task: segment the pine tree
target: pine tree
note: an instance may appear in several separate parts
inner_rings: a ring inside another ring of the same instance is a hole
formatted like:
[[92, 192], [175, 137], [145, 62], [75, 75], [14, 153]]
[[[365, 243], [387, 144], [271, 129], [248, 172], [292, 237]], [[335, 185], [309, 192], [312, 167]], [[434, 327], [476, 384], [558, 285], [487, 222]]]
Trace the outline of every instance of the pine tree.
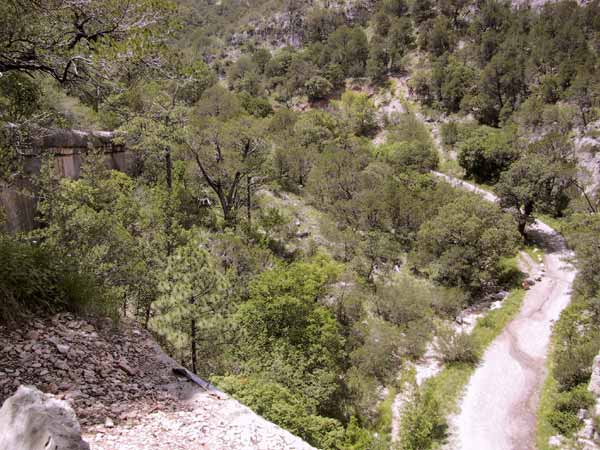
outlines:
[[195, 373], [198, 369], [198, 356], [201, 344], [209, 348], [212, 344], [210, 339], [218, 325], [224, 311], [225, 278], [220, 272], [213, 259], [198, 239], [192, 239], [187, 243], [179, 247], [169, 259], [159, 285], [160, 296], [154, 304], [155, 316], [151, 321], [151, 327], [162, 336], [181, 354], [190, 351], [191, 367]]

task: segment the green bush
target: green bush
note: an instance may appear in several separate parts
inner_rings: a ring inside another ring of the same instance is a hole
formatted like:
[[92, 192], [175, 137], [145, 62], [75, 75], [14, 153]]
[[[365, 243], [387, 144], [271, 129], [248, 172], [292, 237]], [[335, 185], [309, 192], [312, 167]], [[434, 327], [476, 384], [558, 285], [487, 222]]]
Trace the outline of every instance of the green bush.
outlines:
[[54, 313], [63, 310], [85, 310], [91, 307], [104, 304], [92, 278], [73, 270], [68, 262], [57, 258], [52, 252], [41, 246], [25, 242], [20, 242], [9, 236], [0, 234], [0, 322], [7, 322], [26, 317], [30, 314]]
[[514, 134], [510, 131], [500, 131], [493, 128], [482, 126], [464, 141], [459, 144], [458, 163], [465, 169], [467, 178], [471, 178], [480, 183], [489, 183], [493, 184], [498, 181], [501, 173], [505, 170], [517, 159], [519, 154], [514, 142]]
[[433, 290], [433, 294], [432, 307], [438, 316], [446, 317], [453, 320], [462, 312], [467, 305], [468, 301], [467, 295], [460, 288], [450, 288], [438, 287]]
[[577, 386], [571, 390], [561, 393], [558, 398], [555, 406], [557, 410], [576, 413], [582, 409], [588, 409], [593, 405], [595, 400], [593, 394], [587, 390], [587, 384], [584, 383]]
[[580, 421], [575, 413], [568, 411], [561, 411], [555, 410], [550, 413], [548, 419], [551, 425], [563, 435], [569, 435], [573, 433], [580, 425]]
[[444, 432], [444, 421], [441, 414], [438, 401], [430, 390], [426, 390], [423, 392], [419, 393], [407, 407], [403, 415], [402, 420], [400, 434], [400, 450], [423, 450], [431, 448], [433, 444]]
[[326, 98], [331, 92], [333, 88], [332, 84], [325, 78], [318, 76], [313, 76], [305, 83], [305, 87], [309, 100], [313, 101]]
[[361, 372], [370, 376], [374, 377], [383, 384], [391, 382], [396, 374], [400, 365], [400, 353], [398, 350], [402, 341], [402, 334], [399, 328], [385, 321], [376, 319], [369, 319], [358, 325], [356, 332], [358, 334], [363, 334], [363, 345], [358, 347], [351, 352], [350, 356], [353, 366], [359, 368]]
[[311, 444], [323, 449], [337, 449], [337, 444], [343, 440], [344, 432], [342, 424], [337, 420], [318, 415], [313, 405], [305, 398], [301, 394], [293, 392], [288, 388], [280, 384], [258, 376], [245, 377], [239, 376], [216, 377], [213, 382], [265, 418], [281, 426], [304, 439]]
[[241, 104], [244, 109], [250, 114], [257, 117], [266, 117], [274, 113], [271, 105], [268, 99], [263, 97], [255, 96], [243, 92], [239, 95]]
[[588, 410], [594, 403], [594, 398], [587, 388], [587, 383], [582, 383], [570, 390], [559, 393], [556, 398], [552, 409], [548, 414], [546, 419], [550, 424], [553, 427], [562, 434], [567, 436], [572, 434], [582, 425], [578, 415], [579, 410], [583, 409]]
[[400, 171], [413, 170], [423, 172], [428, 172], [433, 169], [437, 168], [439, 162], [439, 158], [435, 149], [430, 143], [413, 141], [405, 142], [391, 144], [387, 144], [385, 150], [388, 155], [387, 160], [392, 166]]
[[450, 147], [454, 146], [459, 140], [459, 131], [457, 123], [453, 121], [447, 123], [443, 123], [441, 127], [441, 139], [443, 144]]
[[598, 351], [598, 343], [597, 339], [585, 340], [584, 341], [573, 339], [568, 344], [556, 350], [553, 374], [562, 389], [569, 389], [582, 383], [588, 382], [591, 374], [591, 368], [593, 359]]
[[493, 291], [502, 272], [502, 259], [514, 255], [519, 240], [514, 219], [505, 213], [497, 206], [469, 194], [461, 197], [448, 204], [433, 217], [422, 225], [418, 233], [416, 248], [411, 257], [416, 267], [429, 274], [430, 278], [444, 286], [458, 288], [468, 293], [473, 300], [480, 298], [482, 293]]
[[444, 327], [439, 331], [436, 343], [437, 350], [442, 356], [445, 363], [459, 363], [476, 364], [479, 359], [478, 351], [476, 343], [470, 334], [463, 332], [456, 332], [449, 327]]

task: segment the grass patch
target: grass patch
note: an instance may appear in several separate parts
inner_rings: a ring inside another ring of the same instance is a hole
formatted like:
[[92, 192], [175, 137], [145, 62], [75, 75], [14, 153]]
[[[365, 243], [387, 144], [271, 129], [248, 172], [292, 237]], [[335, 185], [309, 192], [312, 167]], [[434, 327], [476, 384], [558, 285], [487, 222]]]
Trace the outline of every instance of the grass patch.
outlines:
[[423, 389], [430, 390], [438, 401], [440, 413], [444, 416], [457, 412], [457, 401], [464, 387], [467, 383], [474, 370], [473, 365], [462, 363], [452, 364], [443, 369], [439, 374], [431, 378], [425, 382]]
[[[472, 184], [478, 188], [493, 194], [495, 194], [495, 185], [475, 181], [475, 179], [471, 178], [467, 178], [463, 175], [461, 178], [462, 179], [467, 182], [471, 184]], [[464, 170], [463, 169], [463, 173], [464, 175]]]
[[381, 434], [391, 434], [392, 416], [393, 416], [392, 407], [395, 398], [397, 394], [397, 389], [394, 387], [390, 387], [388, 394], [382, 402], [378, 406], [378, 415], [377, 422], [375, 426], [375, 431]]
[[539, 214], [535, 217], [552, 228], [559, 233], [563, 234], [564, 224], [564, 219], [556, 218], [549, 215], [543, 214]]
[[[559, 433], [550, 422], [549, 418], [554, 409], [558, 392], [558, 383], [552, 374], [553, 364], [553, 344], [552, 342], [547, 363], [547, 375], [541, 392], [539, 405], [537, 411], [536, 442], [537, 450], [550, 450], [549, 441], [550, 437]], [[554, 341], [556, 335], [554, 335], [552, 340]]]
[[478, 321], [472, 334], [474, 339], [478, 346], [481, 355], [493, 340], [497, 337], [510, 321], [519, 311], [526, 291], [519, 289], [514, 289], [504, 301], [501, 308], [491, 311], [484, 317]]
[[544, 257], [544, 251], [540, 247], [533, 243], [527, 243], [523, 246], [522, 250], [526, 252], [536, 263], [542, 262]]
[[[456, 413], [458, 408], [458, 401], [476, 366], [462, 363], [463, 364], [451, 364], [446, 367], [437, 375], [426, 381], [422, 389], [433, 396], [438, 403], [440, 414], [445, 417], [452, 413]], [[520, 309], [525, 294], [524, 290], [515, 288], [504, 301], [501, 308], [491, 311], [477, 322], [472, 334], [477, 347], [478, 354], [482, 356], [486, 349], [516, 315]], [[437, 440], [433, 447], [434, 448], [442, 444], [441, 440]]]
[[78, 270], [76, 262], [69, 259], [52, 249], [33, 244], [27, 241], [18, 241], [11, 236], [0, 233], [0, 323], [15, 325], [21, 320], [31, 316], [53, 314], [57, 312], [66, 311], [117, 318], [117, 308], [116, 297], [99, 285], [93, 274]]
[[457, 161], [449, 158], [445, 154], [441, 154], [440, 161], [437, 169], [441, 172], [460, 179], [464, 179], [464, 169], [459, 165]]

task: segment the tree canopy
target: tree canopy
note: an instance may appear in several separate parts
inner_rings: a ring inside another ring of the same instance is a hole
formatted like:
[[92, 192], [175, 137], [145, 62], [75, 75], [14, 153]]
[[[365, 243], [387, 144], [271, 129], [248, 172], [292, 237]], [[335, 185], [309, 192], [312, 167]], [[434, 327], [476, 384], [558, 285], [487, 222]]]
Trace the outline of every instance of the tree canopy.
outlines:
[[173, 11], [173, 5], [164, 0], [140, 0], [133, 2], [123, 2], [116, 0], [69, 1], [65, 0], [6, 0], [0, 8], [0, 72], [20, 71], [29, 73], [44, 72], [61, 82], [76, 81], [92, 75], [100, 69], [96, 59], [107, 62], [124, 48], [135, 54], [129, 57], [148, 57], [146, 43], [160, 43], [167, 36], [155, 34], [152, 40], [146, 40], [150, 33], [159, 29], [165, 34], [168, 28], [159, 28], [169, 20]]

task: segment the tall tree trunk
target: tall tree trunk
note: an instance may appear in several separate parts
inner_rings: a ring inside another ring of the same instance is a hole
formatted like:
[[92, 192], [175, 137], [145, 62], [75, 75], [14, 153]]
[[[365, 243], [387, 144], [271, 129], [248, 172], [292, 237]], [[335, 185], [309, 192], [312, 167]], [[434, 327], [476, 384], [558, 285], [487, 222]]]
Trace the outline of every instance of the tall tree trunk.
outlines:
[[172, 189], [172, 161], [171, 150], [168, 146], [165, 149], [165, 159], [166, 179], [167, 187], [170, 192]]
[[235, 215], [235, 211], [233, 209], [230, 205], [226, 203], [222, 203], [223, 214], [224, 218], [225, 226], [228, 227], [235, 227], [236, 221]]
[[518, 230], [522, 237], [525, 237], [526, 220], [524, 217], [520, 217], [518, 223]]
[[149, 321], [151, 316], [151, 312], [152, 302], [148, 302], [146, 306], [145, 311], [144, 328], [147, 329], [148, 329], [149, 325]]
[[191, 319], [191, 328], [190, 332], [191, 338], [191, 350], [192, 368], [192, 372], [195, 373], [197, 372], [197, 357], [196, 334], [196, 323], [195, 319]]
[[519, 214], [518, 227], [519, 232], [523, 237], [527, 236], [525, 231], [528, 220], [530, 216], [533, 211], [533, 202], [527, 201], [523, 208], [523, 212]]
[[597, 213], [597, 209], [593, 204], [586, 191], [584, 186], [580, 184], [575, 180], [573, 183], [577, 189], [579, 189], [588, 204], [589, 212], [593, 214]]
[[[173, 169], [172, 164], [172, 160], [171, 151], [170, 147], [165, 147], [165, 168], [166, 182], [169, 196], [171, 195], [172, 189], [172, 171]], [[171, 240], [171, 227], [172, 229], [171, 215], [169, 212], [166, 216], [165, 228], [167, 249], [167, 256], [171, 256], [173, 249], [173, 244]]]
[[584, 127], [584, 129], [587, 128], [588, 124], [587, 118], [585, 110], [585, 107], [581, 106], [580, 109], [583, 123]]
[[248, 225], [251, 225], [251, 177], [247, 176], [247, 205], [247, 217]]

